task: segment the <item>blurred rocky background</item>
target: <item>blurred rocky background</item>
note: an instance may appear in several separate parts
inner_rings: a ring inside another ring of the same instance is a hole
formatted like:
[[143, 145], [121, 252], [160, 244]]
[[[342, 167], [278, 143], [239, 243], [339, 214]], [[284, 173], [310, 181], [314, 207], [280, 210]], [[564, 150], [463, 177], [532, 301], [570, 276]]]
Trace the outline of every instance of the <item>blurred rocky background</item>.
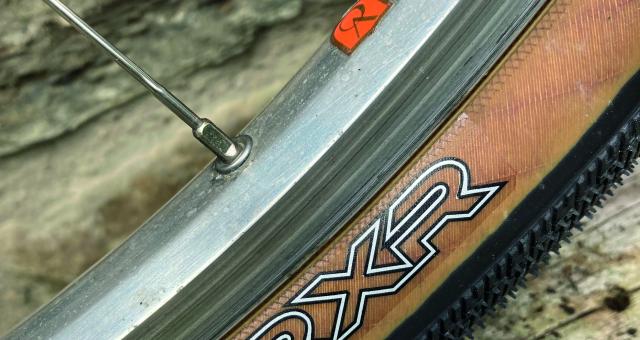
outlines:
[[[0, 0], [0, 219], [0, 335], [44, 303], [126, 237], [212, 159], [210, 153], [193, 140], [189, 129], [92, 45], [38, 1]], [[325, 39], [351, 0], [158, 0], [136, 1], [110, 0], [65, 0], [93, 26], [171, 89], [198, 113], [207, 117], [232, 134], [237, 131], [268, 102]], [[639, 325], [624, 321], [627, 314], [638, 316], [640, 246], [639, 209], [640, 178], [636, 175], [606, 216], [591, 226], [576, 244], [550, 266], [548, 279], [533, 281], [533, 287], [518, 294], [524, 295], [490, 322], [488, 328], [478, 333], [479, 338], [517, 339], [539, 336], [572, 336], [576, 323], [602, 315], [604, 324], [615, 325], [620, 336], [634, 336]]]

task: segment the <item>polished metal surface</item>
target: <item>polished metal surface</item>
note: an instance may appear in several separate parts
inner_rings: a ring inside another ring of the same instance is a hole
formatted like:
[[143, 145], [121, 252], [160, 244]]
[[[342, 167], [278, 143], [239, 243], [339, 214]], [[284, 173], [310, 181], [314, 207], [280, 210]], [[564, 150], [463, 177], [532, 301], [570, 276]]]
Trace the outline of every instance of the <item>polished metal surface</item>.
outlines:
[[253, 151], [244, 166], [234, 173], [222, 176], [208, 166], [125, 242], [9, 335], [13, 339], [216, 338], [220, 337], [288, 277], [349, 220], [426, 140], [480, 80], [545, 2], [541, 0], [503, 1], [450, 0], [405, 1], [395, 2], [373, 33], [349, 57], [327, 42], [265, 110], [243, 130], [253, 138]]
[[[58, 0], [42, 0], [73, 26], [90, 40], [98, 45], [135, 79], [142, 84], [161, 102], [188, 125], [192, 128], [194, 136], [204, 145], [216, 154], [221, 161], [217, 163], [225, 163], [224, 168], [228, 170], [236, 169], [242, 163], [238, 161], [238, 157], [241, 153], [241, 146], [236, 144], [232, 139], [210, 121], [199, 117], [177, 97], [154, 79], [147, 73], [96, 31], [69, 8]], [[236, 164], [232, 167], [228, 164]]]
[[217, 155], [225, 163], [230, 164], [237, 160], [239, 155], [243, 147], [236, 143], [220, 129], [207, 119], [202, 119], [200, 125], [195, 129], [193, 131], [194, 136]]
[[244, 164], [244, 163], [248, 158], [252, 149], [253, 142], [250, 136], [246, 135], [241, 135], [233, 139], [235, 143], [241, 147], [241, 151], [235, 159], [235, 160], [229, 163], [216, 161], [214, 164], [216, 171], [221, 174], [228, 174], [234, 171]]

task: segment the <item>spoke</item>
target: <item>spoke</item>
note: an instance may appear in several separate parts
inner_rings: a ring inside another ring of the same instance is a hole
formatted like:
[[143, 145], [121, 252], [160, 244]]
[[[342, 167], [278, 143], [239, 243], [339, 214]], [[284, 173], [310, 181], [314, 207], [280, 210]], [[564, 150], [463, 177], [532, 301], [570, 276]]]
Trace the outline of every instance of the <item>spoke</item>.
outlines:
[[192, 128], [194, 136], [203, 144], [217, 155], [225, 164], [237, 164], [238, 158], [243, 153], [242, 146], [234, 141], [219, 128], [209, 120], [201, 118], [172, 93], [153, 78], [96, 31], [69, 8], [58, 0], [43, 0], [62, 17], [90, 40], [98, 45], [108, 54], [125, 70], [134, 78], [143, 85], [161, 102], [188, 125]]

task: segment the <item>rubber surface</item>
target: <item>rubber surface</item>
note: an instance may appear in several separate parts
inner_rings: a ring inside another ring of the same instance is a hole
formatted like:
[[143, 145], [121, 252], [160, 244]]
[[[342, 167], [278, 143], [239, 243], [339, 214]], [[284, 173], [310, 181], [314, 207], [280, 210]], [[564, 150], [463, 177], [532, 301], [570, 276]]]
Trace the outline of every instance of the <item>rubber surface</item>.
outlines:
[[[537, 274], [541, 263], [546, 263], [550, 257], [550, 252], [557, 252], [563, 241], [568, 241], [574, 229], [580, 229], [580, 220], [584, 217], [590, 217], [615, 187], [622, 184], [622, 176], [630, 174], [640, 154], [640, 71], [624, 87], [602, 115], [551, 173], [526, 198], [509, 216], [496, 232], [459, 267], [450, 276], [419, 309], [415, 314], [404, 322], [390, 337], [397, 339], [455, 339], [472, 336], [473, 327], [482, 324], [483, 315], [493, 312], [497, 305], [505, 305], [508, 296], [513, 296], [519, 286], [524, 286], [528, 274]], [[527, 227], [523, 228], [524, 221], [530, 221]]]

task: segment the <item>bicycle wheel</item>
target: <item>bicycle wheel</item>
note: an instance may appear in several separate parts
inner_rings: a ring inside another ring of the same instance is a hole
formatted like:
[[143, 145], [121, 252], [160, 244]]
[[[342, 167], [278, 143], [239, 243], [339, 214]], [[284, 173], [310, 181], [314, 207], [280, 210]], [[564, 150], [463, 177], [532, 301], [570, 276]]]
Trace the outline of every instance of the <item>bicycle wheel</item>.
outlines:
[[[223, 176], [208, 167], [124, 244], [11, 334], [17, 338], [55, 337], [80, 338], [90, 335], [107, 338], [124, 337], [292, 339], [331, 338], [456, 338], [469, 335], [473, 326], [518, 286], [579, 223], [632, 166], [640, 150], [640, 13], [636, 2], [613, 2], [605, 0], [504, 3], [461, 1], [387, 3], [380, 1], [359, 1], [343, 18], [332, 38], [261, 116], [243, 131], [255, 140], [253, 155], [238, 173]], [[369, 29], [352, 39], [342, 36], [371, 16]]]

